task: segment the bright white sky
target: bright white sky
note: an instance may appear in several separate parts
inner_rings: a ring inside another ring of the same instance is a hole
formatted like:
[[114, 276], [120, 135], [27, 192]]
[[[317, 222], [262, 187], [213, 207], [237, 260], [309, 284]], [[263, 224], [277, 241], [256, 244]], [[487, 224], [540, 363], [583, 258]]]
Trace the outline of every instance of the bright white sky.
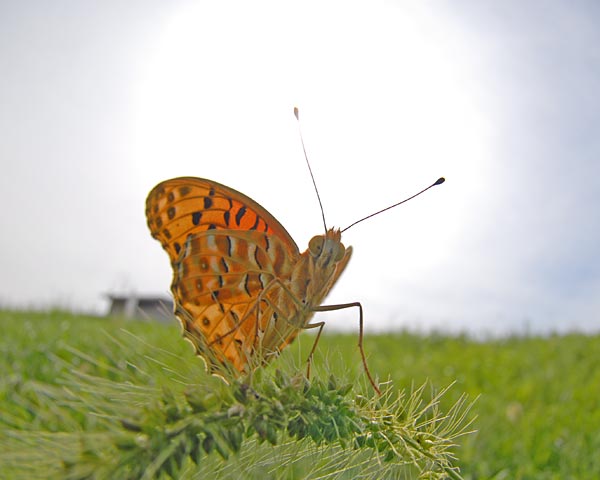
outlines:
[[[479, 334], [600, 328], [600, 134], [600, 4], [593, 1], [462, 1], [448, 2], [400, 1], [208, 2], [143, 0], [90, 2], [40, 1], [0, 3], [0, 154], [1, 246], [0, 304], [7, 307], [59, 307], [102, 312], [106, 307], [104, 292], [168, 293], [171, 274], [167, 256], [147, 232], [144, 215], [145, 195], [160, 180], [183, 175], [210, 178], [248, 194], [276, 216], [304, 251], [311, 236], [322, 231], [321, 216], [302, 152], [292, 107], [299, 106], [304, 137], [329, 226], [342, 226], [410, 195], [445, 175], [447, 182], [411, 202], [346, 231], [343, 242], [355, 248], [353, 259], [327, 303], [362, 301], [368, 332], [391, 328], [463, 330]], [[357, 328], [355, 311], [323, 314], [330, 328]]]

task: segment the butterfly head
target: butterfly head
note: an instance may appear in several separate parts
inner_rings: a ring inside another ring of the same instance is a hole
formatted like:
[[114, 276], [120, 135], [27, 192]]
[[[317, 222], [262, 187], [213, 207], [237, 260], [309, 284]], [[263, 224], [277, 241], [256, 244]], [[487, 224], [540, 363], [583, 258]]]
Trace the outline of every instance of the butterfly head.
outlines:
[[339, 229], [328, 229], [325, 235], [318, 235], [313, 237], [309, 242], [309, 247], [308, 249], [316, 264], [322, 267], [326, 267], [330, 265], [338, 262], [343, 259], [346, 251], [345, 247], [341, 242], [341, 233]]

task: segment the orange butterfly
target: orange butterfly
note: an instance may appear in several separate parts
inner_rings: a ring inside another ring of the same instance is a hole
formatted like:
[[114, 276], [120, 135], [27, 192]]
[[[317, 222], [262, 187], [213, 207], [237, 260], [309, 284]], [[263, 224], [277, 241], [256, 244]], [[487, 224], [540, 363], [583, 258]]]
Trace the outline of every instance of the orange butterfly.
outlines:
[[207, 361], [211, 373], [222, 372], [224, 366], [245, 373], [276, 355], [295, 338], [301, 329], [323, 327], [323, 322], [309, 324], [310, 320], [347, 265], [353, 249], [343, 247], [339, 230], [329, 229], [326, 234], [313, 237], [306, 252], [301, 254], [292, 237], [271, 214], [252, 199], [233, 189], [210, 180], [188, 177], [166, 180], [156, 186], [148, 196], [146, 213], [152, 236], [160, 242], [169, 255], [173, 268], [172, 292], [175, 300], [175, 312], [182, 323], [186, 336]]
[[[324, 322], [309, 323], [315, 312], [352, 307], [359, 307], [359, 347], [364, 367], [370, 382], [376, 391], [380, 392], [368, 369], [363, 348], [363, 312], [360, 302], [326, 306], [320, 305], [348, 264], [353, 250], [341, 244], [341, 229], [326, 229], [325, 234], [313, 236], [305, 252], [301, 253], [289, 233], [266, 209], [242, 193], [211, 180], [191, 177], [183, 177], [164, 181], [150, 192], [146, 202], [146, 215], [152, 236], [160, 242], [169, 255], [173, 269], [172, 291], [175, 302], [175, 313], [181, 322], [186, 336], [205, 360], [210, 372], [227, 376], [248, 373], [272, 359], [304, 329], [319, 328], [318, 333], [308, 358], [307, 374]], [[417, 194], [443, 182], [443, 178]]]

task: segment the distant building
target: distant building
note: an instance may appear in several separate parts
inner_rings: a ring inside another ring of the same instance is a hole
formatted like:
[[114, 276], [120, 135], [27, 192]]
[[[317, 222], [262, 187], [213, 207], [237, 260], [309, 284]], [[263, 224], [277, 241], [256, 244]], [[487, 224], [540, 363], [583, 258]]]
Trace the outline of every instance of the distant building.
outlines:
[[167, 322], [174, 318], [173, 311], [173, 303], [172, 299], [166, 296], [139, 295], [135, 294], [123, 295], [111, 294], [106, 295], [110, 302], [110, 307], [108, 313], [109, 316], [119, 316], [127, 318], [147, 320], [155, 320]]

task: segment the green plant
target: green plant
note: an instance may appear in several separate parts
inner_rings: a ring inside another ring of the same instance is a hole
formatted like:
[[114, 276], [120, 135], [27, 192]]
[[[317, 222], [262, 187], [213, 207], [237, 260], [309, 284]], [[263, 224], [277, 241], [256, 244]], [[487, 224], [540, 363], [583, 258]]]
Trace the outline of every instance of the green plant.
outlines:
[[199, 358], [159, 348], [127, 332], [119, 336], [107, 336], [102, 355], [94, 355], [66, 345], [46, 356], [58, 373], [51, 381], [40, 381], [15, 375], [3, 385], [4, 400], [10, 407], [2, 419], [3, 429], [0, 462], [10, 474], [6, 478], [29, 478], [33, 477], [77, 479], [106, 478], [135, 479], [212, 477], [217, 478], [358, 478], [460, 478], [454, 454], [457, 438], [468, 433], [470, 405], [464, 395], [444, 413], [440, 408], [440, 401], [448, 389], [437, 392], [427, 383], [406, 393], [396, 391], [391, 383], [386, 384], [382, 397], [364, 393], [372, 390], [332, 374], [325, 379], [317, 377], [308, 382], [300, 372], [302, 368], [285, 359], [274, 366], [257, 372], [250, 380], [228, 384], [204, 373]]

